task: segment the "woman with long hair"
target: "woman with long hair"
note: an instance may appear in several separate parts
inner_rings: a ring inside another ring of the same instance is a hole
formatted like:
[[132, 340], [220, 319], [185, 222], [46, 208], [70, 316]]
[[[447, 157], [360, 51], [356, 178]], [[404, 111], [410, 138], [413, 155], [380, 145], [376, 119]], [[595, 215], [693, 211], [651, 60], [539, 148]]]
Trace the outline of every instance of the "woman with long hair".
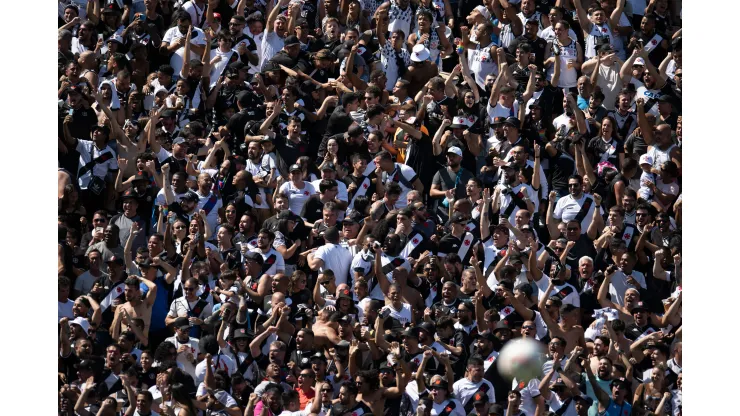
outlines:
[[601, 120], [601, 124], [598, 136], [591, 139], [588, 143], [587, 150], [592, 159], [592, 164], [597, 166], [601, 163], [609, 163], [618, 171], [624, 163], [625, 155], [624, 145], [619, 136], [617, 131], [618, 127], [616, 120], [611, 116], [606, 116]]
[[307, 287], [307, 276], [303, 271], [297, 270], [291, 274], [288, 289], [288, 295], [287, 297], [291, 299], [292, 305], [307, 304], [312, 304], [311, 293]]
[[[634, 394], [633, 405], [633, 415], [645, 415], [649, 413], [658, 414], [656, 411], [661, 403], [661, 401], [666, 393], [670, 393], [665, 377], [666, 367], [664, 364], [657, 364], [651, 371], [651, 376], [650, 381], [644, 382], [637, 387]], [[663, 411], [659, 415], [672, 414], [670, 401], [667, 401], [664, 405]]]
[[176, 382], [171, 387], [172, 398], [174, 409], [171, 407], [167, 407], [167, 409], [169, 416], [198, 416], [199, 413], [194, 401], [190, 396], [188, 387], [184, 384]]
[[59, 214], [64, 214], [67, 218], [67, 222], [76, 226], [75, 228], [79, 230], [81, 226], [80, 219], [86, 215], [86, 211], [84, 206], [82, 206], [78, 191], [74, 184], [67, 184], [64, 188], [62, 197], [59, 201]]

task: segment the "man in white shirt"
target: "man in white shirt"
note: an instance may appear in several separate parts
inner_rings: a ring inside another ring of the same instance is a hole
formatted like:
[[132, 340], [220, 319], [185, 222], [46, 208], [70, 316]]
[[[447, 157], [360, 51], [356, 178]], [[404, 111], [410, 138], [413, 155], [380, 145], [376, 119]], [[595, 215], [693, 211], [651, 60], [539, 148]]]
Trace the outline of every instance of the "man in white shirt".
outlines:
[[[191, 16], [186, 10], [178, 10], [172, 17], [173, 21], [177, 22], [177, 25], [167, 30], [164, 35], [160, 48], [160, 52], [165, 55], [172, 54], [170, 60], [170, 65], [174, 70], [174, 74], [180, 74], [185, 59], [200, 59], [205, 47], [205, 35], [203, 31], [196, 27], [190, 27], [196, 24], [192, 20]], [[190, 40], [190, 57], [184, 57], [186, 37], [189, 29], [191, 29]]]
[[288, 23], [287, 18], [279, 12], [287, 6], [290, 0], [279, 0], [278, 5], [274, 6], [269, 15], [266, 21], [264, 35], [261, 42], [260, 49], [260, 57], [259, 66], [260, 70], [264, 69], [264, 65], [278, 52], [284, 47], [284, 39], [287, 35]]
[[467, 374], [465, 378], [459, 380], [453, 384], [453, 393], [458, 400], [465, 406], [476, 393], [480, 392], [488, 396], [489, 403], [496, 403], [495, 394], [493, 385], [487, 380], [483, 379], [484, 371], [484, 362], [480, 357], [474, 356], [467, 361]]
[[336, 284], [349, 284], [349, 271], [352, 260], [352, 255], [348, 250], [339, 244], [340, 233], [336, 227], [328, 227], [324, 234], [325, 245], [321, 246], [308, 254], [307, 260], [310, 268], [322, 272], [325, 270], [331, 270], [334, 272]]
[[592, 196], [584, 193], [582, 189], [583, 181], [582, 177], [578, 175], [572, 175], [568, 180], [569, 195], [558, 200], [553, 213], [553, 217], [559, 221], [566, 222], [573, 220], [579, 221], [581, 225], [582, 234], [587, 232], [588, 227], [593, 219], [593, 211], [597, 206]]
[[255, 252], [261, 255], [263, 259], [262, 270], [262, 274], [266, 274], [273, 276], [276, 274], [285, 272], [285, 265], [283, 256], [273, 248], [273, 243], [276, 235], [271, 231], [267, 230], [261, 230], [257, 237], [257, 247], [250, 252]]
[[223, 200], [212, 191], [213, 183], [213, 178], [207, 173], [201, 172], [198, 177], [198, 189], [197, 194], [199, 198], [199, 202], [197, 208], [198, 212], [203, 209], [206, 214], [206, 218], [204, 220], [208, 222], [210, 229], [214, 232], [218, 224], [219, 213], [223, 208]]
[[183, 365], [185, 372], [195, 379], [195, 371], [196, 359], [199, 353], [199, 340], [189, 336], [191, 325], [188, 317], [183, 316], [174, 320], [175, 335], [164, 340], [173, 343], [177, 349], [177, 362]]
[[641, 272], [632, 269], [635, 264], [635, 254], [631, 252], [625, 252], [619, 260], [619, 268], [612, 276], [609, 288], [609, 292], [612, 302], [621, 306], [625, 307], [625, 293], [631, 288], [639, 291], [640, 288], [646, 289], [646, 281], [644, 276]]
[[411, 190], [415, 189], [420, 192], [423, 192], [423, 186], [415, 171], [410, 166], [399, 164], [394, 162], [394, 157], [388, 152], [384, 150], [377, 155], [374, 160], [376, 166], [375, 173], [382, 180], [383, 186], [387, 186], [391, 182], [397, 183], [401, 188], [401, 194], [395, 204], [395, 208], [405, 208], [407, 204], [406, 194]]

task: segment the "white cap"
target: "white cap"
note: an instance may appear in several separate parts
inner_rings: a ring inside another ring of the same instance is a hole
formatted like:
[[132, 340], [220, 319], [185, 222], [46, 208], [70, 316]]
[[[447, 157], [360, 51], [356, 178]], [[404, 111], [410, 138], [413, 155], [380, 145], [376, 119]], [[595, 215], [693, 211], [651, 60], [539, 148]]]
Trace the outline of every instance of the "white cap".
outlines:
[[448, 148], [447, 153], [452, 153], [456, 155], [461, 157], [463, 156], [462, 151], [460, 148], [456, 146], [451, 146], [453, 147]]
[[645, 66], [645, 62], [643, 58], [642, 57], [638, 57], [634, 60], [633, 65], [636, 65]]
[[430, 53], [428, 49], [420, 44], [418, 44], [413, 47], [411, 56], [411, 60], [415, 62], [423, 62], [430, 58]]
[[482, 5], [481, 5], [474, 7], [474, 10], [481, 14], [486, 20], [490, 19], [490, 13], [486, 7]]
[[642, 154], [639, 159], [639, 163], [640, 165], [647, 164], [652, 166], [653, 164], [653, 158], [647, 154]]
[[87, 336], [89, 330], [89, 326], [90, 326], [88, 321], [86, 318], [78, 317], [77, 317], [68, 323], [71, 324], [75, 324], [79, 326], [80, 326]]

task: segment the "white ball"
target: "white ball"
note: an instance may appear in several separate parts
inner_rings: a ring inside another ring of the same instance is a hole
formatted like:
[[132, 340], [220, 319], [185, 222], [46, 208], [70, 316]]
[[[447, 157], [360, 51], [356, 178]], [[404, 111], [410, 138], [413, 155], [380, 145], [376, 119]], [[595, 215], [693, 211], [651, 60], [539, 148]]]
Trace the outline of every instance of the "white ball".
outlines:
[[526, 382], [534, 378], [540, 377], [542, 373], [544, 347], [541, 343], [531, 339], [523, 338], [507, 342], [504, 346], [497, 358], [499, 372], [504, 376], [510, 379], [516, 378], [517, 380]]

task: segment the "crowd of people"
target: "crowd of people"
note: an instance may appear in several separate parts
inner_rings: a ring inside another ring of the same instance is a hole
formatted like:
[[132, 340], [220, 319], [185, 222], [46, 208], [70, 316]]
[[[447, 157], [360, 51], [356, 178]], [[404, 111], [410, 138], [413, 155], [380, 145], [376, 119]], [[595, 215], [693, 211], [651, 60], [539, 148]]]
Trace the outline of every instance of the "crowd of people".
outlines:
[[[403, 416], [681, 415], [682, 380], [681, 203], [682, 85], [680, 1], [650, 0], [58, 0], [58, 374], [60, 415]], [[535, 378], [512, 381], [499, 371], [499, 351], [522, 337], [541, 343], [543, 370]]]

